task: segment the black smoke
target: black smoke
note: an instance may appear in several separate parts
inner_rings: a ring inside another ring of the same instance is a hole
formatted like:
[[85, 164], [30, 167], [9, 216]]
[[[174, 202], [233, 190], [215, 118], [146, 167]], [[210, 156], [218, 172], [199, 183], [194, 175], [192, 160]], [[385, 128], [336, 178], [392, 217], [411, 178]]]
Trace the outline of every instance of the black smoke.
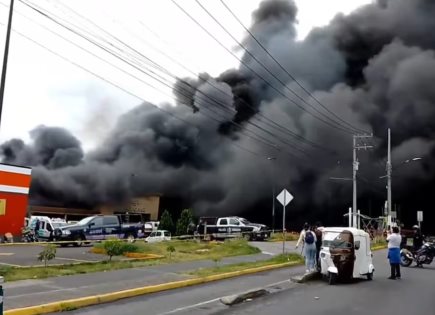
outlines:
[[[330, 177], [347, 177], [351, 176], [352, 136], [328, 125], [306, 112], [320, 116], [311, 107], [332, 117], [271, 59], [248, 34], [242, 41], [249, 51], [284, 83], [285, 88], [247, 53], [242, 56], [243, 63], [238, 68], [225, 71], [215, 79], [205, 73], [196, 78], [179, 79], [174, 86], [177, 107], [161, 105], [164, 113], [151, 104], [143, 104], [122, 116], [101, 146], [84, 156], [78, 140], [61, 128], [38, 127], [32, 134], [32, 143], [26, 144], [17, 138], [4, 143], [1, 148], [4, 162], [34, 166], [31, 197], [34, 202], [93, 207], [151, 193], [162, 193], [167, 196], [188, 200], [198, 213], [244, 214], [270, 221], [270, 207], [273, 185], [277, 191], [287, 187], [295, 196], [289, 221], [293, 224], [323, 218], [326, 223], [337, 224], [351, 202], [351, 186], [349, 182], [332, 182]], [[435, 81], [435, 2], [428, 0], [385, 0], [364, 6], [347, 15], [337, 15], [328, 26], [315, 29], [302, 41], [296, 40], [297, 7], [291, 0], [272, 0], [262, 2], [252, 16], [251, 32], [284, 67], [326, 107], [357, 128], [373, 132], [374, 138], [359, 143], [375, 146], [370, 151], [358, 151], [360, 166], [358, 183], [360, 208], [363, 213], [380, 216], [386, 195], [385, 182], [378, 177], [385, 174], [386, 140], [387, 127], [392, 129], [394, 174], [393, 199], [406, 223], [414, 224], [416, 210], [426, 210], [428, 220], [433, 217], [429, 197], [434, 188], [435, 170], [435, 91], [432, 86]], [[288, 130], [314, 142], [315, 146], [289, 136]], [[423, 157], [419, 162], [401, 163], [413, 157]], [[306, 103], [297, 98], [288, 89], [295, 91]], [[304, 107], [307, 111], [300, 110], [294, 103]], [[261, 134], [262, 142], [252, 133]], [[277, 157], [272, 161], [265, 157]]]

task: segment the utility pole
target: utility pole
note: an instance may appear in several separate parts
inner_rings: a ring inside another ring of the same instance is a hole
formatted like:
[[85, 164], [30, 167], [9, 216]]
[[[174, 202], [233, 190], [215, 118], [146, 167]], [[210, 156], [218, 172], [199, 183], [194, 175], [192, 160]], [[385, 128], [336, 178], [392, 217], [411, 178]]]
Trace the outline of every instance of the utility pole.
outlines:
[[6, 75], [8, 59], [9, 49], [10, 38], [12, 21], [13, 14], [14, 0], [11, 0], [10, 3], [9, 16], [7, 30], [6, 37], [4, 54], [2, 70], [0, 85], [0, 125], [1, 123], [2, 112], [3, 106], [3, 102], [5, 89]]
[[387, 226], [391, 227], [392, 221], [391, 215], [392, 213], [392, 189], [391, 185], [392, 177], [392, 173], [391, 152], [391, 131], [389, 127], [388, 129], [388, 155], [386, 169], [387, 167]]
[[275, 161], [278, 159], [275, 157], [268, 157], [267, 159], [272, 162], [272, 231], [274, 234], [275, 226]]
[[359, 162], [357, 158], [357, 150], [363, 149], [367, 150], [368, 149], [373, 148], [373, 146], [369, 146], [365, 144], [361, 145], [358, 145], [358, 139], [369, 138], [370, 138], [374, 135], [370, 134], [372, 135], [354, 135], [353, 138], [353, 178], [352, 176], [353, 184], [353, 196], [352, 217], [353, 217], [352, 224], [353, 227], [357, 227], [357, 221], [358, 223], [357, 216], [357, 172], [359, 168]]

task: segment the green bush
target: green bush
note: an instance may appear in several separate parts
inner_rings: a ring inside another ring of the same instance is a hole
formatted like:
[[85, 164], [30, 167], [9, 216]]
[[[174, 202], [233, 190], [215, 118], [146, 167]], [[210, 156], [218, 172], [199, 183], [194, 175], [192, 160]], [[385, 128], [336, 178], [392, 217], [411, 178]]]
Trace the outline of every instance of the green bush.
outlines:
[[172, 253], [175, 252], [175, 247], [173, 245], [169, 245], [166, 250], [168, 250], [166, 251], [170, 254], [169, 255], [170, 260], [172, 257]]
[[123, 247], [124, 243], [121, 241], [116, 239], [112, 239], [103, 242], [103, 246], [106, 252], [106, 253], [109, 257], [109, 261], [111, 261], [113, 256], [119, 256], [123, 254]]
[[189, 225], [193, 220], [193, 216], [192, 211], [191, 209], [184, 209], [181, 213], [181, 215], [177, 222], [176, 227], [176, 235], [186, 235]]
[[123, 254], [129, 252], [131, 253], [135, 252], [139, 252], [139, 248], [136, 244], [130, 243], [126, 243], [124, 242], [122, 246], [122, 248]]
[[120, 256], [128, 252], [139, 252], [139, 248], [136, 244], [123, 242], [122, 240], [116, 239], [112, 239], [103, 242], [102, 246], [106, 252], [106, 253], [109, 257], [109, 261], [111, 261], [112, 257], [115, 256]]
[[162, 214], [159, 225], [159, 230], [167, 230], [171, 232], [172, 234], [174, 231], [174, 223], [171, 215], [168, 210], [165, 210]]
[[57, 249], [56, 245], [52, 244], [48, 244], [50, 245], [45, 246], [42, 252], [39, 253], [38, 258], [39, 261], [43, 261], [44, 262], [44, 266], [47, 267], [48, 262], [56, 257], [56, 251]]

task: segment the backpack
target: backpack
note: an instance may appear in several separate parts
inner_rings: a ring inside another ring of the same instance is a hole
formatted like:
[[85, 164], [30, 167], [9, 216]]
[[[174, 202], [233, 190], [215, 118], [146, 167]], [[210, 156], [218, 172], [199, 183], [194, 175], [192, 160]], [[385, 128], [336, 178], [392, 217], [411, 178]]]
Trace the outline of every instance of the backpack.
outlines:
[[311, 231], [307, 231], [305, 237], [305, 243], [308, 244], [313, 244], [314, 242], [314, 237], [312, 232]]

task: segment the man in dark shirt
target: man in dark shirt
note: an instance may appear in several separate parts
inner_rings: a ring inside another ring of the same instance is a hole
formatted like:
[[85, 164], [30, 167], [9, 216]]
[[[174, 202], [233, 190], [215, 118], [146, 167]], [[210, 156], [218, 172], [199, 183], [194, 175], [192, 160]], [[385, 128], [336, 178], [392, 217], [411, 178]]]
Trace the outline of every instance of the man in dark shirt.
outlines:
[[414, 225], [413, 227], [414, 231], [413, 242], [413, 246], [415, 251], [419, 250], [422, 247], [424, 239], [420, 229], [417, 225]]

